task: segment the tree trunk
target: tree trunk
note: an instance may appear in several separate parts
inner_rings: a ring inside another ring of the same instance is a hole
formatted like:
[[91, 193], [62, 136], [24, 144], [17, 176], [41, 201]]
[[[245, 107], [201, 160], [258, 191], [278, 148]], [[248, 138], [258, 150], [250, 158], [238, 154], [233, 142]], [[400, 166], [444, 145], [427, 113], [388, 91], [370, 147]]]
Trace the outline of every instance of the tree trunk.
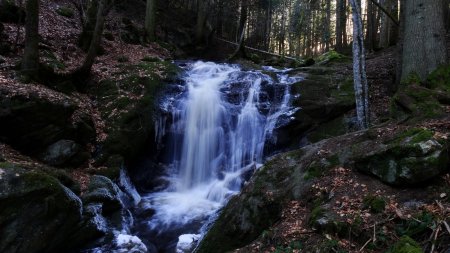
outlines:
[[98, 4], [98, 8], [96, 24], [88, 52], [85, 59], [83, 64], [76, 74], [80, 74], [81, 76], [85, 76], [89, 75], [92, 67], [96, 58], [98, 49], [100, 45], [103, 32], [104, 23], [107, 15], [112, 5], [113, 0], [100, 0]]
[[329, 51], [330, 47], [330, 43], [331, 25], [331, 0], [326, 0], [326, 13], [325, 38], [325, 50], [328, 51]]
[[205, 36], [204, 37], [205, 29], [205, 25], [207, 17], [207, 11], [208, 5], [207, 0], [199, 0], [198, 7], [197, 18], [196, 27], [196, 31], [195, 38], [197, 43], [202, 43], [202, 41]]
[[444, 12], [442, 8], [444, 0], [409, 0], [404, 2], [405, 6], [404, 19], [404, 35], [402, 59], [402, 67], [401, 80], [405, 80], [412, 75], [417, 75], [421, 80], [425, 80], [427, 76], [440, 65], [447, 63], [446, 34], [444, 23]]
[[239, 33], [240, 35], [237, 49], [236, 50], [230, 57], [229, 59], [232, 59], [237, 57], [241, 57], [245, 58], [246, 57], [245, 46], [245, 34], [247, 19], [247, 8], [248, 8], [247, 4], [247, 0], [241, 0], [240, 20], [239, 25]]
[[361, 129], [365, 129], [368, 128], [370, 120], [369, 115], [369, 109], [368, 86], [366, 74], [365, 61], [364, 39], [363, 34], [363, 28], [361, 16], [361, 5], [360, 1], [356, 0], [350, 0], [352, 8], [353, 30], [353, 63], [354, 85], [357, 110], [357, 118], [358, 124]]
[[375, 27], [376, 23], [376, 17], [374, 7], [372, 2], [368, 0], [367, 5], [367, 21], [366, 38], [365, 43], [366, 41], [366, 46], [367, 50], [372, 51], [374, 51], [376, 43], [376, 39], [377, 27]]
[[89, 0], [87, 6], [86, 17], [84, 18], [82, 31], [78, 40], [78, 43], [81, 49], [86, 52], [88, 51], [91, 43], [95, 28], [97, 19], [98, 8], [98, 4], [99, 4], [97, 0]]
[[156, 40], [156, 35], [155, 31], [156, 23], [155, 25], [156, 15], [156, 0], [147, 0], [146, 7], [145, 25], [144, 26], [146, 38], [148, 42], [152, 42]]
[[39, 41], [39, 0], [27, 0], [26, 5], [26, 11], [25, 34], [25, 46], [24, 53], [21, 66], [22, 71], [24, 75], [30, 78], [36, 78], [38, 74], [39, 64], [39, 51], [38, 47]]

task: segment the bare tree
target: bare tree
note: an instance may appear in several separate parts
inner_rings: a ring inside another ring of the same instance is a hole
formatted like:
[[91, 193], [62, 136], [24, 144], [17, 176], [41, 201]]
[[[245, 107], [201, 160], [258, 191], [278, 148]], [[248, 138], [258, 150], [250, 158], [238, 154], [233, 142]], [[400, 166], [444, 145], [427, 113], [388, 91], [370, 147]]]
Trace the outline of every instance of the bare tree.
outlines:
[[22, 72], [24, 75], [30, 78], [36, 78], [38, 74], [39, 66], [39, 51], [38, 47], [39, 41], [39, 0], [27, 0], [26, 5], [26, 14], [27, 14], [25, 26], [25, 48], [21, 66]]
[[364, 129], [368, 128], [370, 121], [369, 109], [368, 86], [366, 73], [363, 28], [361, 14], [361, 4], [360, 0], [349, 0], [352, 8], [353, 32], [353, 64], [354, 84], [355, 96], [356, 100], [357, 120], [360, 128]]
[[155, 25], [156, 27], [155, 21], [156, 23], [156, 0], [147, 0], [146, 6], [146, 10], [145, 23], [144, 27], [147, 41], [151, 42], [156, 40]]

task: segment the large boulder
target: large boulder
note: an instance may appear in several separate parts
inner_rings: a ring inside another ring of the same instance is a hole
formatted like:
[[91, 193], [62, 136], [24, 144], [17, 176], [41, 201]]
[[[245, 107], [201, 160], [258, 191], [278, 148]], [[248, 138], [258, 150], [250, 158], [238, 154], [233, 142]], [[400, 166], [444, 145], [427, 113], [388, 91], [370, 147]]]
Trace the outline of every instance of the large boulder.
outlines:
[[[377, 177], [382, 181], [389, 184], [401, 186], [410, 186], [425, 182], [435, 177], [443, 172], [447, 167], [449, 161], [449, 152], [448, 145], [445, 140], [440, 140], [433, 137], [433, 132], [428, 130], [420, 129], [412, 129], [398, 135], [392, 140], [388, 142], [375, 145], [364, 142], [354, 146], [355, 156], [355, 167], [359, 170], [373, 175]], [[370, 150], [366, 149], [370, 146]]]
[[78, 242], [67, 241], [77, 228], [78, 223], [82, 220], [82, 206], [81, 201], [74, 193], [64, 186], [56, 179], [42, 172], [32, 170], [24, 169], [13, 164], [5, 163], [0, 163], [0, 252], [8, 253], [59, 252], [76, 247]]
[[64, 140], [72, 140], [76, 141], [77, 145], [84, 146], [95, 138], [95, 132], [94, 125], [90, 117], [81, 112], [79, 105], [70, 98], [64, 95], [40, 86], [35, 86], [31, 85], [27, 89], [17, 90], [13, 87], [0, 86], [0, 123], [0, 141], [10, 144], [14, 148], [26, 154], [38, 157], [43, 153], [53, 153], [52, 157], [48, 156], [51, 164], [56, 165], [62, 163], [64, 159], [54, 159], [55, 152], [54, 151], [56, 146], [61, 146], [57, 142]]

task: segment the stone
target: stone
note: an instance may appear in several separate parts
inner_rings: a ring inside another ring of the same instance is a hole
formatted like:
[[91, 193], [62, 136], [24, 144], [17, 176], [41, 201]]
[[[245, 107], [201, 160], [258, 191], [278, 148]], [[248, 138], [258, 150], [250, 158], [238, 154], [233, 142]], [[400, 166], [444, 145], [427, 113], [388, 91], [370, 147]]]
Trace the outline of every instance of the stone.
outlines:
[[109, 178], [102, 176], [96, 175], [91, 177], [87, 192], [83, 196], [83, 203], [87, 204], [94, 203], [102, 203], [102, 214], [110, 214], [116, 211], [121, 210], [124, 206], [121, 200], [123, 193], [116, 184], [112, 182]]
[[62, 165], [66, 163], [75, 156], [81, 151], [81, 146], [72, 140], [60, 140], [50, 145], [42, 155], [41, 153], [41, 160], [52, 166], [57, 166]]
[[0, 222], [1, 226], [0, 233], [0, 252], [7, 253], [54, 252], [60, 252], [77, 247], [78, 242], [67, 240], [77, 230], [79, 222], [82, 220], [82, 206], [81, 201], [74, 193], [64, 186], [56, 179], [40, 171], [27, 169], [22, 168], [18, 165], [3, 162], [0, 166], [1, 175], [0, 186]]

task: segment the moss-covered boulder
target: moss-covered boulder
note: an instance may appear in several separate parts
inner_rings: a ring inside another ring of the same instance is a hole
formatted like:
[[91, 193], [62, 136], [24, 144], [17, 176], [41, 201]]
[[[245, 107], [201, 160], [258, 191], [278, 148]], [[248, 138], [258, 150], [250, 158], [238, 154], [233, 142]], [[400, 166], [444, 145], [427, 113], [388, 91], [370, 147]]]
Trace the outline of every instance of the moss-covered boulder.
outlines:
[[[265, 166], [259, 169], [249, 183], [238, 196], [233, 197], [221, 212], [217, 220], [212, 226], [200, 244], [197, 252], [226, 252], [246, 245], [258, 237], [263, 231], [269, 227], [280, 218], [282, 207], [285, 202], [292, 199], [300, 199], [312, 183], [305, 178], [306, 173], [305, 169], [308, 163], [308, 157], [312, 156], [314, 152], [318, 151], [314, 148], [283, 154], [265, 164]], [[304, 157], [304, 160], [297, 160]]]
[[385, 143], [369, 145], [370, 151], [365, 146], [370, 143], [362, 143], [354, 146], [355, 158], [355, 167], [359, 170], [374, 175], [384, 182], [389, 184], [403, 186], [412, 186], [426, 181], [432, 179], [446, 170], [449, 160], [449, 154], [448, 145], [445, 140], [435, 139], [432, 131], [421, 129], [413, 129], [399, 134], [393, 139]]
[[66, 240], [78, 229], [78, 224], [82, 219], [82, 206], [81, 201], [74, 193], [64, 186], [55, 178], [43, 172], [21, 168], [16, 165], [8, 163], [0, 163], [0, 251], [6, 253], [58, 252], [63, 252], [68, 249], [76, 247], [78, 242]]
[[0, 141], [10, 144], [14, 148], [28, 155], [43, 158], [39, 155], [53, 149], [52, 145], [62, 140], [73, 140], [80, 148], [79, 152], [83, 152], [86, 144], [92, 141], [95, 137], [95, 130], [91, 117], [80, 111], [80, 106], [70, 98], [60, 93], [53, 91], [41, 86], [40, 87], [30, 84], [28, 88], [18, 91], [4, 86], [0, 87], [0, 129]]
[[102, 176], [94, 175], [96, 176], [91, 177], [87, 192], [83, 196], [83, 203], [85, 204], [98, 203], [102, 204], [102, 211], [105, 213], [110, 213], [119, 210], [124, 207], [121, 198], [123, 194], [117, 185], [112, 182], [109, 178]]
[[105, 120], [107, 134], [106, 138], [102, 143], [103, 162], [107, 162], [107, 158], [113, 155], [119, 155], [125, 158], [134, 159], [149, 141], [154, 133], [154, 124], [157, 99], [165, 86], [164, 84], [165, 80], [169, 80], [178, 75], [179, 70], [175, 65], [170, 62], [162, 62], [145, 62], [135, 65], [125, 65], [121, 67], [121, 71], [115, 74], [121, 78], [107, 80], [103, 80], [93, 92], [97, 94], [99, 102], [99, 110]]
[[343, 77], [333, 79], [326, 73], [333, 70], [330, 68], [320, 68], [316, 71], [324, 72], [326, 74], [315, 74], [313, 69], [308, 69], [304, 80], [293, 85], [292, 93], [295, 98], [292, 104], [300, 108], [294, 115], [294, 119], [287, 126], [282, 129], [279, 139], [283, 141], [283, 137], [288, 141], [298, 140], [304, 137], [310, 142], [316, 142], [328, 138], [344, 134], [349, 132], [352, 126], [352, 119], [344, 115], [355, 108], [355, 102], [353, 88], [353, 84], [350, 79]]

